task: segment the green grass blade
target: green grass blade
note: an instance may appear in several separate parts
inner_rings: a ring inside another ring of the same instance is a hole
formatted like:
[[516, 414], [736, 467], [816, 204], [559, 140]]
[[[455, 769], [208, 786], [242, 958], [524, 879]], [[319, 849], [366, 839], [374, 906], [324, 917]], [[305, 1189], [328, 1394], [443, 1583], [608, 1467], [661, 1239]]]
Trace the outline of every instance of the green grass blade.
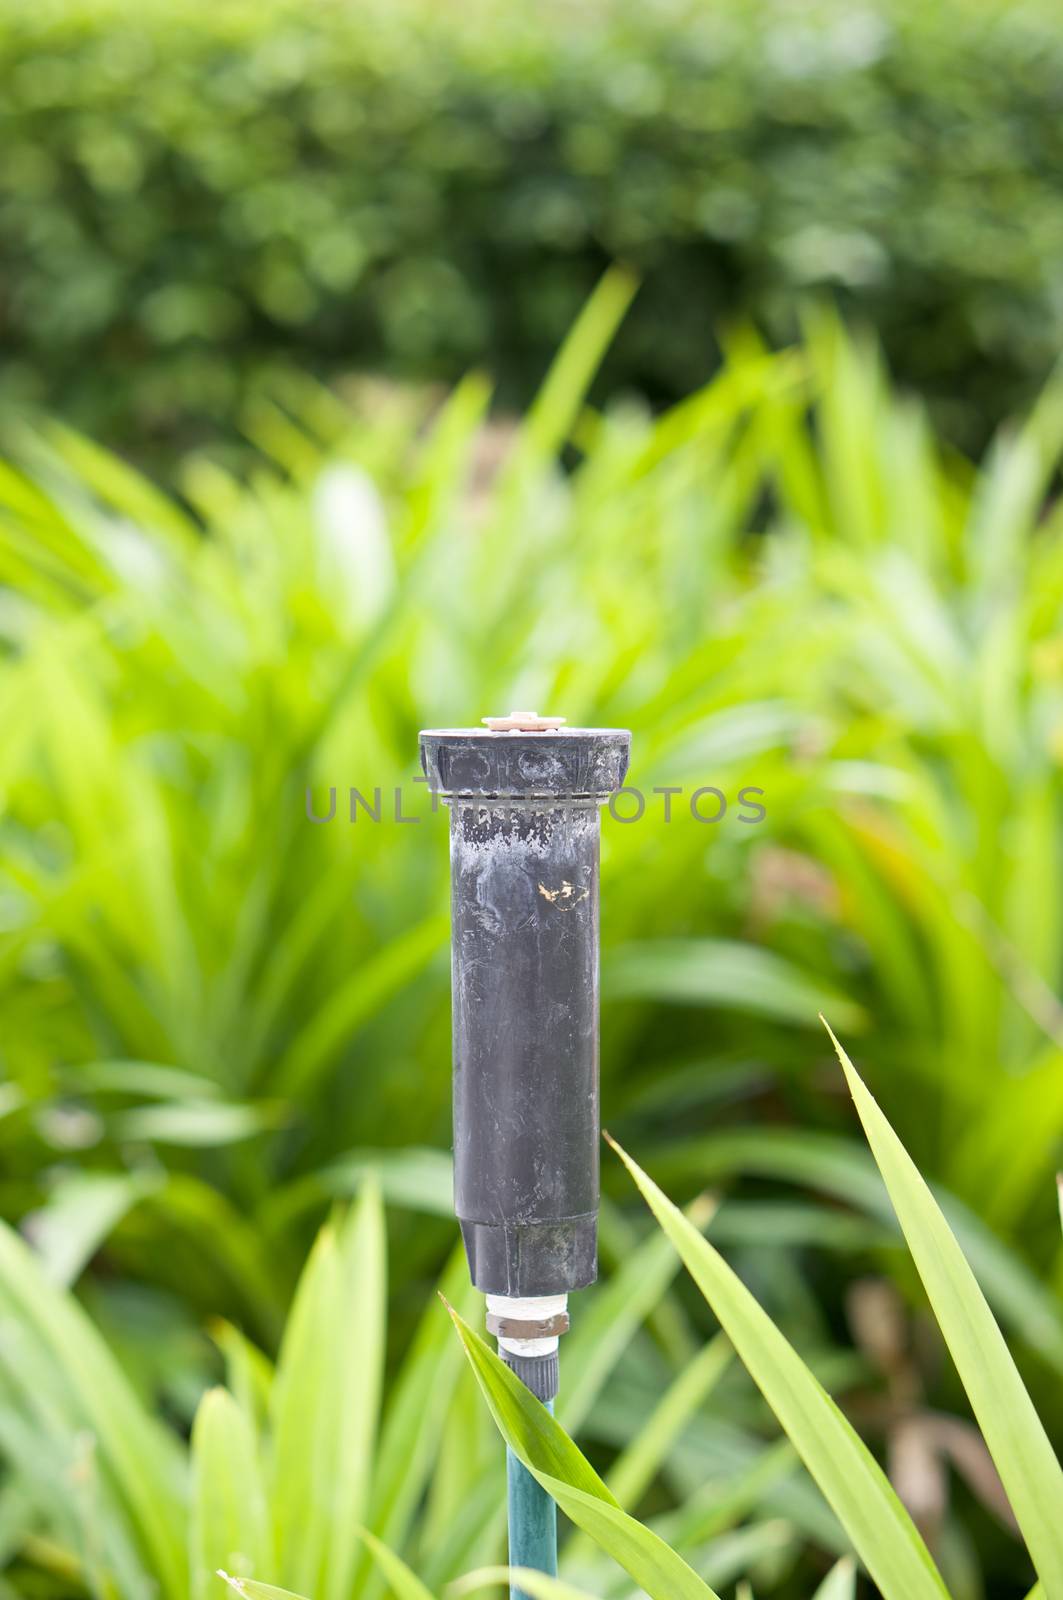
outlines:
[[[590, 1294], [576, 1324], [565, 1340], [563, 1383], [556, 1410], [558, 1423], [569, 1433], [577, 1433], [623, 1353], [641, 1325], [661, 1303], [679, 1267], [675, 1253], [661, 1233], [654, 1229], [644, 1239], [626, 1245], [623, 1264]], [[491, 1547], [477, 1554], [479, 1545], [462, 1545], [455, 1530], [453, 1540], [437, 1538], [428, 1556], [430, 1579], [440, 1585], [458, 1575], [467, 1565], [491, 1558]], [[482, 1485], [483, 1505], [478, 1514], [468, 1510], [468, 1525], [476, 1521], [479, 1539], [484, 1528], [504, 1517], [505, 1484], [493, 1473], [491, 1482]], [[704, 1227], [713, 1213], [713, 1202], [700, 1196], [689, 1209], [699, 1227]], [[460, 1272], [466, 1272], [462, 1255]]]
[[431, 1592], [400, 1557], [380, 1540], [363, 1528], [360, 1534], [387, 1582], [390, 1592], [399, 1600], [434, 1600]]
[[187, 1590], [183, 1533], [183, 1476], [174, 1440], [145, 1413], [116, 1361], [75, 1299], [48, 1283], [31, 1253], [11, 1230], [0, 1224], [0, 1308], [5, 1316], [23, 1325], [70, 1394], [73, 1427], [88, 1430], [116, 1486], [120, 1498], [162, 1592], [176, 1600], [186, 1600]]
[[369, 1179], [339, 1238], [343, 1277], [340, 1325], [332, 1333], [338, 1344], [334, 1364], [338, 1377], [334, 1395], [323, 1399], [335, 1407], [336, 1467], [331, 1499], [331, 1523], [324, 1600], [346, 1600], [359, 1553], [359, 1526], [367, 1515], [375, 1452], [386, 1343], [386, 1245], [384, 1215], [378, 1184]]
[[851, 1557], [847, 1556], [840, 1559], [816, 1590], [812, 1600], [855, 1600], [856, 1592], [856, 1565]]
[[[446, 1414], [452, 1399], [461, 1357], [444, 1319], [438, 1317], [438, 1307], [432, 1301], [424, 1315], [391, 1389], [380, 1437], [373, 1483], [370, 1520], [373, 1532], [390, 1548], [401, 1545], [438, 1453]], [[440, 1281], [442, 1296], [470, 1313], [479, 1295], [470, 1284], [464, 1250], [459, 1243]]]
[[212, 1261], [221, 1275], [236, 1288], [263, 1342], [271, 1342], [279, 1335], [282, 1322], [282, 1293], [271, 1265], [270, 1249], [248, 1218], [221, 1190], [189, 1173], [171, 1172], [162, 1188], [146, 1197], [141, 1206], [157, 1216], [158, 1227], [188, 1241]]
[[76, 1282], [82, 1271], [124, 1216], [146, 1195], [155, 1191], [163, 1181], [155, 1172], [74, 1172], [60, 1175], [45, 1204], [24, 1226], [41, 1261], [42, 1272], [57, 1286], [69, 1287]]
[[239, 1595], [248, 1600], [307, 1600], [307, 1597], [286, 1589], [255, 1580], [242, 1578], [219, 1569], [216, 1576], [224, 1581]]
[[722, 1589], [747, 1571], [762, 1569], [766, 1562], [778, 1562], [783, 1553], [794, 1549], [795, 1531], [785, 1519], [777, 1518], [769, 1521], [749, 1522], [722, 1534], [705, 1549], [700, 1559], [710, 1578]]
[[[637, 1330], [664, 1300], [677, 1270], [675, 1254], [655, 1230], [631, 1249], [623, 1263], [594, 1294], [589, 1306], [581, 1307], [581, 1315], [566, 1341], [564, 1380], [557, 1404], [557, 1419], [570, 1434], [578, 1431], [611, 1372]], [[706, 1227], [715, 1210], [715, 1202], [707, 1196], [699, 1196], [687, 1211], [696, 1228]]]
[[[883, 1182], [866, 1151], [835, 1135], [776, 1127], [726, 1132], [663, 1147], [655, 1161], [671, 1183], [694, 1178], [707, 1183], [739, 1174], [760, 1176], [806, 1186], [832, 1196], [896, 1227], [895, 1217]], [[1063, 1375], [1063, 1321], [1058, 1304], [1022, 1260], [995, 1235], [975, 1213], [949, 1193], [938, 1190], [939, 1201], [998, 1314], [1058, 1371]]]
[[1001, 1333], [975, 1277], [929, 1189], [840, 1044], [828, 1027], [869, 1143], [884, 1180], [927, 1295], [1011, 1504], [1048, 1600], [1063, 1600], [1063, 1473]]
[[307, 1095], [355, 1031], [407, 985], [445, 943], [449, 919], [433, 914], [415, 925], [368, 960], [334, 991], [325, 1005], [309, 1019], [305, 1027], [294, 1042], [277, 1075], [278, 1092], [294, 1098]]
[[[754, 1454], [745, 1465], [737, 1466], [723, 1489], [716, 1483], [702, 1485], [678, 1508], [654, 1520], [655, 1529], [676, 1548], [687, 1549], [716, 1538], [736, 1525], [758, 1507], [766, 1506], [773, 1491], [794, 1474], [797, 1464], [793, 1447], [785, 1437]], [[805, 1526], [811, 1538], [822, 1539], [823, 1529]], [[814, 1489], [808, 1484], [808, 1494], [815, 1495]]]
[[[802, 1026], [813, 1026], [823, 1008], [816, 999], [830, 985], [774, 952], [751, 944], [721, 939], [659, 939], [625, 945], [608, 958], [606, 978], [613, 996], [626, 999], [651, 999], [667, 1003], [725, 1008]], [[846, 1000], [841, 1001], [849, 1026], [859, 1028], [864, 1018], [860, 1008]]]
[[[733, 1354], [725, 1338], [719, 1334], [681, 1369], [644, 1425], [617, 1459], [606, 1479], [608, 1488], [622, 1508], [635, 1507], [656, 1475], [672, 1444], [695, 1412], [699, 1410], [730, 1364]], [[564, 1557], [566, 1567], [579, 1563], [589, 1554], [582, 1536], [566, 1542]]]
[[503, 1585], [515, 1585], [537, 1600], [594, 1600], [587, 1592], [558, 1579], [530, 1569], [500, 1566], [480, 1569], [454, 1582], [448, 1592], [454, 1596], [469, 1594], [482, 1589]]
[[278, 1548], [279, 1574], [300, 1590], [317, 1590], [323, 1564], [334, 1462], [332, 1423], [335, 1411], [328, 1331], [338, 1325], [342, 1305], [339, 1255], [334, 1227], [328, 1226], [319, 1233], [296, 1291], [279, 1356], [272, 1394], [271, 1417], [273, 1443], [272, 1480], [272, 1513]]
[[527, 415], [524, 428], [512, 460], [507, 465], [500, 490], [503, 501], [558, 452], [567, 439], [593, 377], [638, 288], [638, 281], [628, 270], [613, 266], [604, 274], [578, 316], [553, 363]]
[[623, 1150], [614, 1145], [665, 1233], [670, 1238], [738, 1353], [844, 1527], [885, 1600], [941, 1600], [948, 1592], [917, 1530], [881, 1469], [846, 1418], [731, 1268]]
[[450, 1219], [453, 1215], [453, 1164], [450, 1155], [436, 1149], [413, 1146], [393, 1149], [355, 1149], [328, 1166], [313, 1171], [287, 1185], [265, 1201], [259, 1214], [264, 1232], [274, 1236], [304, 1213], [320, 1208], [322, 1201], [348, 1197], [357, 1192], [371, 1173], [379, 1183], [384, 1200], [389, 1207], [403, 1207]]
[[717, 1594], [682, 1558], [649, 1529], [610, 1502], [544, 1473], [537, 1473], [538, 1480], [570, 1520], [588, 1534], [637, 1581], [650, 1600], [719, 1600]]
[[240, 1406], [224, 1389], [209, 1390], [199, 1405], [192, 1433], [192, 1503], [190, 1523], [190, 1584], [192, 1600], [208, 1600], [216, 1591], [216, 1572], [222, 1567], [244, 1578], [269, 1569], [270, 1556], [265, 1493], [251, 1428]]
[[638, 1435], [618, 1458], [607, 1479], [611, 1491], [622, 1506], [633, 1506], [648, 1487], [666, 1456], [671, 1443], [681, 1432], [690, 1417], [699, 1410], [729, 1366], [733, 1353], [725, 1337], [718, 1335], [678, 1374]]
[[473, 1330], [453, 1310], [451, 1314], [486, 1402], [507, 1444], [572, 1520], [587, 1533], [641, 1585], [651, 1600], [718, 1600], [713, 1591], [659, 1537], [623, 1512], [599, 1476], [553, 1417]]
[[273, 1450], [272, 1501], [281, 1576], [321, 1600], [335, 1600], [349, 1593], [359, 1553], [359, 1527], [366, 1515], [374, 1455], [385, 1340], [385, 1250], [383, 1213], [377, 1185], [367, 1180], [360, 1199], [340, 1229], [323, 1228], [298, 1288], [277, 1366], [272, 1398]]
[[171, 550], [184, 560], [195, 551], [200, 532], [193, 521], [183, 513], [174, 499], [160, 490], [127, 462], [84, 435], [54, 420], [47, 427], [47, 442], [70, 468], [72, 478], [130, 521], [135, 526], [149, 529], [165, 538]]
[[417, 1546], [421, 1553], [419, 1572], [430, 1588], [440, 1589], [470, 1569], [499, 1559], [505, 1537], [507, 1488], [505, 1472], [501, 1472], [495, 1424], [483, 1405], [474, 1376], [448, 1322], [445, 1329], [460, 1359], [460, 1370], [438, 1438], [436, 1455], [426, 1489], [424, 1513], [417, 1529]]
[[115, 1114], [108, 1125], [119, 1140], [204, 1149], [220, 1147], [246, 1140], [276, 1128], [289, 1118], [287, 1109], [280, 1103], [229, 1103], [216, 1101], [185, 1101], [135, 1107]]
[[274, 1370], [271, 1361], [242, 1331], [223, 1319], [218, 1319], [210, 1326], [211, 1339], [224, 1359], [226, 1388], [240, 1407], [245, 1419], [258, 1437], [269, 1410], [273, 1384]]

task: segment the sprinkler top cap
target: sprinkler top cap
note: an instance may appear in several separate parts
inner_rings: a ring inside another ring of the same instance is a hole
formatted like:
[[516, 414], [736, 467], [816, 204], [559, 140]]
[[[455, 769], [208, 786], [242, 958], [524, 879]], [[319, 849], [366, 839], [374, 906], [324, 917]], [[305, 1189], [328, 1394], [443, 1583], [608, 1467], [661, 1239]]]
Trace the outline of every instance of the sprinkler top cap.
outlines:
[[480, 720], [490, 731], [497, 732], [510, 731], [531, 732], [554, 731], [563, 726], [566, 721], [565, 717], [541, 716], [533, 711], [512, 711], [506, 715], [485, 717]]
[[537, 799], [550, 798], [604, 802], [622, 786], [628, 763], [630, 735], [626, 730], [559, 727], [560, 718], [536, 718], [541, 725], [532, 729], [522, 724], [529, 714], [517, 712], [506, 718], [483, 719], [490, 726], [476, 728], [423, 730], [420, 736], [421, 763], [431, 791], [444, 797]]

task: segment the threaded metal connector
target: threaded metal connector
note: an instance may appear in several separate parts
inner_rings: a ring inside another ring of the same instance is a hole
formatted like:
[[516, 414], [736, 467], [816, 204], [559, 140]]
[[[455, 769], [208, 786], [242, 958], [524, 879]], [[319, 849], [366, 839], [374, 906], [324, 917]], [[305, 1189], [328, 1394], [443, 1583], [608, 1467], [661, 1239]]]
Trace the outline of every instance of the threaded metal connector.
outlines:
[[499, 1353], [503, 1361], [521, 1380], [538, 1399], [544, 1403], [556, 1398], [559, 1388], [559, 1362], [557, 1350], [542, 1356], [525, 1356], [516, 1354], [499, 1345]]

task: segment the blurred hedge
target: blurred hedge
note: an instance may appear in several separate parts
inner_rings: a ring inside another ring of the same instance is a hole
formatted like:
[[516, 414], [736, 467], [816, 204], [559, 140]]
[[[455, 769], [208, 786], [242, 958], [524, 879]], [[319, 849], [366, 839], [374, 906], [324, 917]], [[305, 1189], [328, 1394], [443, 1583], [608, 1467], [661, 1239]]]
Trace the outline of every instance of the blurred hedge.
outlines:
[[712, 330], [740, 309], [783, 334], [803, 289], [834, 289], [876, 323], [899, 375], [937, 398], [955, 435], [973, 437], [1043, 378], [1063, 333], [1063, 27], [1047, 7], [897, 0], [641, 6], [622, 2], [450, 8], [270, 0], [183, 4], [8, 0], [0, 45], [4, 128], [0, 183], [0, 310], [4, 358], [0, 394], [42, 402], [113, 438], [181, 437], [207, 420], [231, 416], [242, 383], [274, 362], [296, 362], [325, 374], [359, 366], [447, 378], [478, 362], [495, 370], [509, 399], [525, 396], [607, 258], [634, 262], [647, 281], [604, 380], [672, 397], [704, 377], [712, 361]]

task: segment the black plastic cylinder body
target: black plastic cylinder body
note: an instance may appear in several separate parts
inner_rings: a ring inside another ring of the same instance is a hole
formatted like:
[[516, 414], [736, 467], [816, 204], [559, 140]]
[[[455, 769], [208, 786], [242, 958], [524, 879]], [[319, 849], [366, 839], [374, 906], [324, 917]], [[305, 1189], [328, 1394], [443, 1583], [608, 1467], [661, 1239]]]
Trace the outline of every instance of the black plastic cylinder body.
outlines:
[[623, 730], [572, 730], [542, 732], [434, 731], [421, 734], [422, 765], [431, 787], [449, 803], [451, 844], [455, 1203], [474, 1284], [484, 1292], [515, 1297], [550, 1296], [585, 1286], [596, 1278], [599, 1144], [598, 1044], [599, 868], [600, 805], [624, 782], [630, 738]]

